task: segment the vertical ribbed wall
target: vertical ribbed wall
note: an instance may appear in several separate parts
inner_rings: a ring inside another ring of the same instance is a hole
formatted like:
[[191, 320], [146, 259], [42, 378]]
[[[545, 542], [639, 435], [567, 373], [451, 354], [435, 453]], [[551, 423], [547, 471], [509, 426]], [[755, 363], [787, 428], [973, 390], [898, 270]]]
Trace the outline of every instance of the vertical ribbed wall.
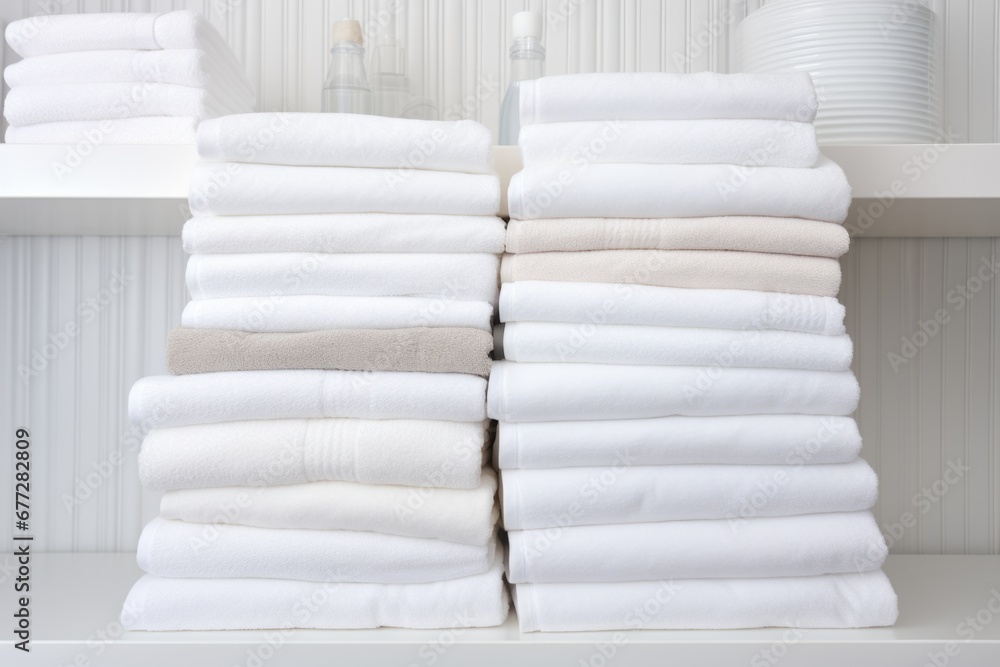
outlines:
[[[0, 304], [5, 317], [0, 329], [0, 374], [5, 380], [0, 416], [5, 437], [13, 437], [13, 428], [29, 427], [32, 438], [32, 526], [40, 549], [59, 551], [112, 551], [134, 549], [140, 526], [156, 512], [158, 499], [140, 490], [136, 466], [137, 438], [128, 422], [126, 400], [131, 385], [142, 376], [164, 372], [164, 349], [167, 331], [177, 324], [187, 296], [183, 279], [184, 255], [177, 237], [4, 237], [0, 243]], [[0, 474], [4, 480], [12, 479], [12, 457], [0, 458]], [[0, 518], [3, 535], [11, 536], [11, 515]]]

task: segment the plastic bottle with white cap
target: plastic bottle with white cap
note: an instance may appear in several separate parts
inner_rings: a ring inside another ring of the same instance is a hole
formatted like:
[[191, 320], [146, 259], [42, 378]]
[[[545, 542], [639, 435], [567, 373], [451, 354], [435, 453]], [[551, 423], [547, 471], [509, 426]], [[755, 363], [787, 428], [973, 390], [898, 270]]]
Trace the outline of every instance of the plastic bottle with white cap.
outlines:
[[519, 86], [522, 81], [538, 79], [544, 75], [545, 50], [541, 43], [543, 31], [542, 15], [538, 12], [530, 11], [523, 11], [515, 14], [513, 20], [513, 30], [514, 40], [509, 52], [511, 63], [511, 76], [510, 83], [501, 105], [499, 137], [499, 145], [516, 145], [520, 128], [519, 107]]
[[372, 94], [364, 64], [364, 52], [362, 31], [359, 21], [344, 18], [334, 23], [333, 29], [330, 68], [324, 85], [322, 99], [322, 112], [328, 112], [372, 114]]

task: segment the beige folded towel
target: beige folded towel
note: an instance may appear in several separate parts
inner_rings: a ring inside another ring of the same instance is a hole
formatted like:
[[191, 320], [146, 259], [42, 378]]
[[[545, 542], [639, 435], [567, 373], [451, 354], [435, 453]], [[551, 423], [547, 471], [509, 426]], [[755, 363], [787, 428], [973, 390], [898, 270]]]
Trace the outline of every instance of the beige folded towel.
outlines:
[[343, 329], [298, 333], [260, 333], [215, 329], [176, 328], [170, 333], [167, 344], [167, 362], [169, 371], [175, 375], [221, 371], [300, 369], [374, 371], [410, 371], [472, 374], [487, 378], [489, 373], [493, 343], [493, 333], [471, 328], [418, 328], [395, 329]]
[[837, 258], [844, 254], [849, 247], [849, 235], [845, 228], [837, 224], [794, 218], [732, 216], [728, 217], [640, 219], [596, 218], [577, 218], [522, 220], [511, 220], [507, 226], [506, 245], [507, 253], [532, 253], [554, 251], [579, 251], [625, 249], [696, 250], [727, 250], [802, 255]]
[[747, 252], [692, 250], [602, 250], [583, 252], [559, 252], [504, 255], [501, 268], [501, 281], [505, 283], [526, 280], [611, 283], [692, 288], [737, 289], [823, 296], [835, 296], [839, 290], [841, 271], [838, 260], [829, 258]]

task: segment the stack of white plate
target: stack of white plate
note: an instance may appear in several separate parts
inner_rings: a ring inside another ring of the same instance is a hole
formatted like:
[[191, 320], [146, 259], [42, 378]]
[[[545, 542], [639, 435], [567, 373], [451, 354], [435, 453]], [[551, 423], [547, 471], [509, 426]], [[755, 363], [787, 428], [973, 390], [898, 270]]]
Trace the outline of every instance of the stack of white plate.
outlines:
[[811, 74], [821, 101], [816, 121], [818, 139], [825, 144], [869, 143], [927, 143], [941, 140], [934, 11], [914, 0], [772, 0], [748, 17], [737, 27], [738, 68], [745, 72], [774, 72], [805, 71]]

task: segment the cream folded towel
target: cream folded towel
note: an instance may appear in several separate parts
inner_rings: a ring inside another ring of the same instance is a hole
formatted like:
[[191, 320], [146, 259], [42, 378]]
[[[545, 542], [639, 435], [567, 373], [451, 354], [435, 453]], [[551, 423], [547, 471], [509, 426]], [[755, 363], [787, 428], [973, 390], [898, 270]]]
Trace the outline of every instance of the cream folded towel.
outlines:
[[182, 238], [185, 252], [190, 254], [284, 252], [371, 253], [503, 253], [505, 245], [503, 221], [495, 216], [468, 216], [366, 213], [346, 214], [218, 217], [210, 216], [192, 218], [183, 227]]
[[602, 119], [525, 125], [521, 128], [518, 141], [525, 166], [549, 163], [571, 163], [580, 159], [595, 164], [618, 163], [680, 164], [725, 164], [809, 168], [816, 163], [820, 155], [813, 123], [754, 119], [626, 120]]
[[267, 487], [225, 487], [171, 491], [164, 494], [160, 504], [160, 517], [196, 523], [235, 524], [265, 528], [368, 531], [413, 537], [438, 539], [465, 544], [482, 545], [492, 540], [499, 512], [494, 500], [497, 487], [496, 474], [488, 467], [483, 469], [481, 483], [477, 488], [465, 490], [440, 488], [433, 489], [383, 484], [364, 484], [330, 481]]
[[742, 531], [750, 518], [863, 511], [871, 508], [877, 499], [878, 479], [870, 466], [860, 459], [844, 464], [803, 465], [697, 465], [634, 466], [623, 456], [613, 466], [594, 468], [521, 469], [500, 471], [501, 507], [506, 531], [609, 524], [711, 519], [725, 519], [731, 531]]
[[502, 285], [499, 304], [501, 322], [528, 321], [663, 326], [729, 329], [772, 329], [831, 335], [843, 335], [845, 308], [836, 298], [744, 290], [691, 289], [630, 284], [610, 284], [586, 282], [521, 281]]
[[166, 355], [168, 371], [175, 375], [221, 371], [305, 369], [371, 371], [409, 371], [447, 373], [467, 373], [484, 377], [489, 375], [494, 341], [492, 333], [476, 329], [418, 327], [394, 329], [340, 329], [301, 333], [257, 333], [216, 329], [176, 328], [168, 335]]
[[[849, 370], [853, 354], [852, 342], [848, 335], [833, 336], [774, 330], [755, 330], [709, 329], [631, 325], [599, 325], [541, 322], [513, 322], [500, 326], [502, 343], [498, 356], [513, 362], [565, 362], [667, 366], [709, 366], [715, 364], [731, 367], [842, 371]], [[170, 361], [170, 344], [168, 340], [168, 365]]]
[[712, 250], [599, 250], [583, 252], [551, 252], [514, 255], [504, 255], [500, 272], [502, 283], [529, 280], [613, 283], [703, 289], [737, 289], [823, 296], [835, 296], [840, 288], [841, 270], [839, 262], [833, 258]]
[[266, 332], [305, 332], [329, 329], [368, 328], [390, 329], [422, 326], [474, 328], [490, 332], [494, 308], [490, 303], [449, 299], [446, 294], [438, 298], [298, 295], [259, 297], [238, 297], [192, 300], [185, 306], [181, 320], [182, 326], [192, 328], [227, 329]]
[[709, 366], [650, 366], [576, 363], [520, 363], [501, 361], [493, 364], [488, 391], [488, 412], [490, 417], [502, 421], [521, 422], [650, 418], [676, 415], [697, 416], [775, 414], [849, 415], [857, 408], [860, 392], [857, 380], [851, 371], [832, 372], [824, 371], [729, 367], [723, 363]]
[[442, 171], [381, 169], [363, 168], [267, 165], [230, 162], [199, 162], [194, 166], [189, 193], [189, 206], [196, 215], [256, 215], [346, 213], [369, 212], [472, 215], [495, 215], [500, 211], [500, 179], [494, 174], [472, 174]]
[[714, 119], [739, 119], [752, 118], [812, 122], [819, 103], [810, 76], [805, 73], [752, 73], [724, 74], [704, 72], [695, 74], [649, 73], [592, 73], [542, 77], [536, 80], [522, 82], [519, 95], [521, 125], [577, 120]]
[[332, 530], [278, 529], [260, 528], [227, 524], [202, 524], [156, 518], [144, 528], [138, 543], [137, 560], [140, 568], [154, 576], [194, 578], [263, 578], [334, 582], [392, 583], [400, 584], [430, 582], [476, 575], [487, 571], [492, 564], [496, 547], [493, 540], [483, 545], [462, 544], [436, 539], [417, 538], [363, 531]]
[[690, 217], [726, 216], [730, 215], [796, 217], [831, 222], [844, 222], [851, 200], [851, 189], [842, 169], [824, 157], [814, 168], [746, 167], [740, 165], [606, 164], [575, 163], [529, 166], [512, 177], [508, 191], [509, 217], [521, 219], [588, 217], [606, 218], [616, 217], [635, 218]]
[[729, 250], [838, 258], [848, 251], [849, 235], [843, 226], [822, 222], [791, 218], [730, 216], [732, 217], [654, 219], [595, 218], [511, 220], [507, 226], [506, 249], [507, 253], [534, 253], [538, 252], [643, 249], [678, 250]]
[[585, 631], [647, 629], [725, 629], [775, 627], [813, 628], [852, 628], [892, 626], [898, 618], [897, 597], [886, 575], [880, 571], [798, 577], [599, 583], [519, 584], [512, 590], [521, 631]]
[[145, 489], [160, 490], [213, 487], [290, 485], [327, 480], [381, 484], [470, 489], [480, 486], [480, 473], [488, 438], [488, 422], [409, 419], [251, 419], [240, 421], [152, 429], [144, 438], [138, 459], [139, 477]]
[[[125, 600], [121, 622], [126, 629], [165, 631], [188, 630], [249, 630], [299, 627], [317, 629], [356, 629], [386, 626], [412, 628], [462, 628], [500, 625], [507, 616], [509, 601], [506, 586], [503, 580], [502, 549], [499, 545], [490, 569], [479, 575], [420, 584], [336, 584], [274, 579], [185, 579], [144, 576], [134, 586]], [[312, 604], [310, 600], [322, 600], [323, 604]]]
[[186, 271], [187, 286], [194, 299], [254, 296], [324, 295], [329, 296], [411, 296], [497, 303], [499, 258], [492, 254], [471, 254], [391, 253], [369, 254], [286, 253], [266, 253], [193, 255], [189, 258]]
[[206, 89], [160, 83], [103, 83], [32, 85], [12, 88], [5, 99], [4, 116], [10, 125], [20, 127], [44, 123], [112, 120], [145, 117], [192, 117], [198, 120], [248, 109], [249, 105], [228, 103]]
[[486, 418], [485, 405], [486, 379], [467, 374], [301, 370], [275, 370], [208, 373], [184, 376], [148, 376], [137, 381], [130, 392], [128, 409], [131, 422], [147, 428], [155, 428], [245, 420], [341, 417], [372, 419], [436, 419], [452, 421], [480, 421]]
[[194, 143], [198, 119], [193, 117], [150, 116], [92, 121], [71, 121], [37, 124], [23, 127], [9, 126], [5, 133], [5, 142], [11, 144], [69, 144], [74, 145], [78, 143], [126, 145], [131, 144], [154, 144], [185, 145]]
[[[202, 160], [242, 162], [281, 165], [385, 168], [396, 170], [401, 178], [416, 169], [486, 174], [493, 171], [492, 140], [489, 129], [472, 120], [433, 121], [351, 114], [280, 113], [236, 114], [204, 123], [198, 132], [198, 152]], [[257, 142], [252, 150], [248, 150], [247, 137], [266, 137], [270, 140]]]
[[626, 458], [632, 465], [643, 466], [677, 464], [818, 464], [851, 462], [860, 454], [862, 440], [855, 420], [849, 417], [782, 414], [705, 417], [687, 417], [679, 416], [645, 419], [590, 421], [562, 421], [525, 423], [499, 422], [495, 451], [497, 464], [500, 469], [611, 466]]
[[728, 520], [702, 520], [565, 527], [559, 530], [557, 539], [552, 537], [553, 529], [509, 531], [507, 578], [512, 583], [573, 583], [678, 580], [698, 578], [793, 577], [878, 570], [882, 565], [889, 549], [871, 512], [842, 512], [799, 516], [751, 518], [735, 529]]

